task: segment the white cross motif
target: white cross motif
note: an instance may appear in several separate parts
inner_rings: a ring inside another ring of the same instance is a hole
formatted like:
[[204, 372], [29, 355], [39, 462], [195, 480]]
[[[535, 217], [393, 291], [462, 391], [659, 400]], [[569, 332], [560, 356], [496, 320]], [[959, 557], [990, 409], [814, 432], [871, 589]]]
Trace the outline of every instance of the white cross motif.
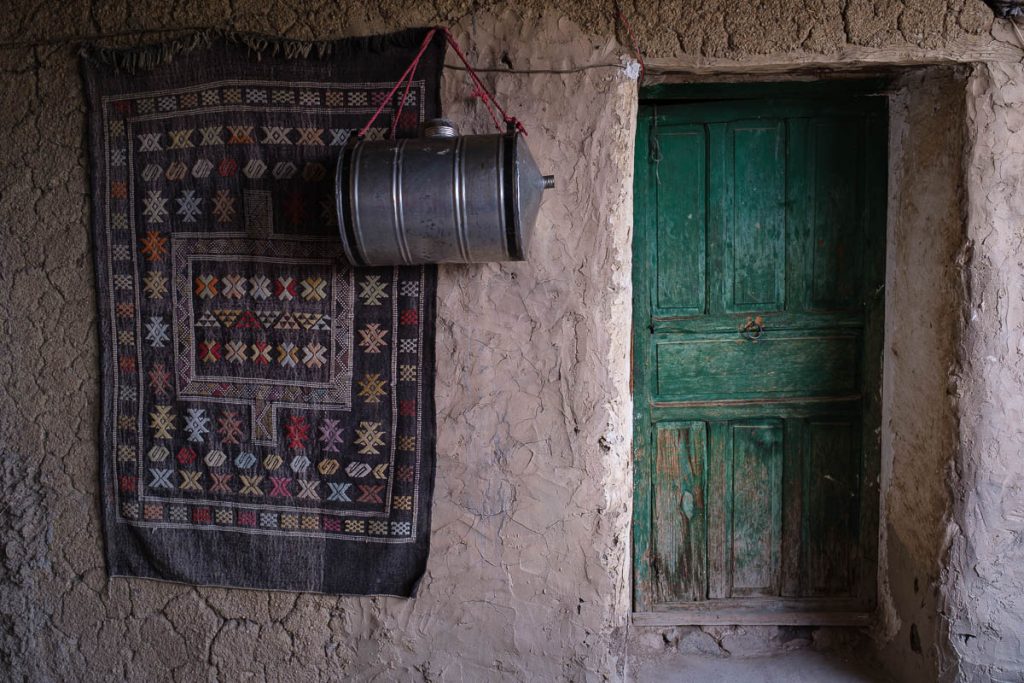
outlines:
[[163, 223], [163, 217], [168, 216], [168, 211], [164, 207], [168, 201], [162, 197], [162, 193], [158, 190], [149, 190], [144, 200], [144, 213], [148, 223]]
[[246, 285], [247, 279], [237, 274], [232, 274], [224, 277], [222, 281], [223, 289], [221, 294], [230, 299], [241, 299], [246, 294]]
[[202, 408], [189, 408], [185, 420], [185, 429], [189, 432], [188, 441], [201, 443], [205, 434], [209, 432], [209, 419]]
[[222, 126], [212, 126], [198, 129], [200, 130], [201, 140], [200, 145], [206, 146], [213, 145], [218, 145], [222, 144], [221, 134]]
[[262, 275], [251, 277], [250, 282], [252, 286], [251, 292], [251, 296], [259, 300], [263, 300], [271, 296], [270, 286], [271, 282], [270, 279]]
[[351, 129], [344, 128], [346, 129], [330, 129], [331, 138], [330, 145], [333, 146], [344, 146], [347, 142], [351, 134]]
[[241, 363], [247, 361], [247, 346], [244, 342], [238, 341], [230, 341], [225, 346], [226, 359], [230, 362], [237, 363]]
[[140, 152], [153, 151], [160, 151], [162, 148], [160, 144], [161, 133], [144, 133], [138, 135], [140, 142]]
[[200, 205], [203, 198], [196, 198], [194, 190], [185, 190], [180, 198], [176, 200], [179, 206], [177, 213], [183, 217], [183, 221], [189, 223], [194, 223], [201, 212]]
[[311, 368], [316, 367], [322, 367], [326, 360], [326, 348], [317, 342], [313, 342], [305, 347], [303, 350], [304, 355], [303, 362], [306, 366]]
[[262, 141], [263, 144], [276, 144], [287, 145], [291, 144], [291, 140], [289, 139], [288, 135], [292, 129], [289, 127], [263, 127], [264, 137]]
[[147, 324], [147, 339], [153, 348], [162, 348], [165, 342], [170, 340], [167, 334], [169, 326], [163, 322], [162, 316], [152, 316]]
[[380, 280], [380, 276], [374, 275], [369, 275], [364, 281], [360, 282], [361, 291], [359, 296], [367, 306], [376, 306], [381, 304], [381, 300], [389, 297], [386, 291], [387, 283]]
[[351, 488], [352, 484], [350, 483], [343, 483], [327, 482], [328, 485], [331, 491], [328, 499], [329, 501], [348, 502], [352, 499], [348, 496], [347, 491]]
[[294, 344], [290, 342], [286, 342], [278, 346], [278, 360], [281, 366], [294, 368], [297, 364], [297, 356], [298, 350]]
[[170, 476], [173, 474], [174, 470], [166, 469], [150, 469], [150, 472], [153, 478], [150, 484], [150, 488], [159, 488], [174, 489], [173, 485], [170, 480]]

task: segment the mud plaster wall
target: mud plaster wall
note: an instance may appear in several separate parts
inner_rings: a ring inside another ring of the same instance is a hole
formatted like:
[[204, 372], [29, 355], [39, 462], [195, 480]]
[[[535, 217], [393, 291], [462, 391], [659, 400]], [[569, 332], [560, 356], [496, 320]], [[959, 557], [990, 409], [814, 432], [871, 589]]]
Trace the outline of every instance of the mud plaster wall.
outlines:
[[956, 415], [950, 389], [959, 320], [960, 280], [959, 252], [964, 242], [963, 173], [966, 68], [936, 68], [914, 71], [896, 81], [890, 98], [890, 162], [887, 254], [881, 486], [882, 496], [878, 627], [875, 633], [887, 668], [901, 680], [936, 680], [943, 637], [939, 615], [939, 577], [945, 541], [942, 531], [951, 498], [949, 479], [956, 449]]
[[986, 64], [975, 69], [969, 83], [967, 181], [969, 195], [965, 252], [963, 326], [956, 387], [960, 419], [959, 451], [955, 473], [956, 502], [950, 527], [951, 547], [944, 583], [948, 598], [950, 640], [964, 680], [1014, 681], [1024, 679], [1024, 574], [1024, 551], [1020, 541], [1024, 528], [1024, 297], [1024, 139], [1024, 71], [1019, 64]]
[[[546, 200], [529, 264], [442, 269], [439, 299], [439, 460], [432, 555], [420, 598], [411, 602], [220, 590], [104, 578], [96, 505], [97, 349], [83, 141], [83, 110], [74, 51], [64, 44], [0, 50], [0, 150], [0, 406], [0, 529], [4, 539], [0, 599], [0, 667], [16, 678], [194, 680], [251, 675], [272, 680], [360, 677], [442, 680], [615, 679], [625, 674], [630, 502], [628, 353], [632, 151], [636, 90], [619, 69], [605, 67], [564, 74], [489, 74], [487, 78], [531, 129], [531, 146], [544, 171], [558, 176], [558, 189]], [[991, 73], [1021, 81], [1000, 63], [1020, 57], [1011, 35], [978, 1], [798, 2], [731, 3], [707, 0], [625, 7], [654, 66], [702, 72], [777, 72], [797, 64], [922, 63], [965, 60], [999, 62]], [[610, 3], [566, 2], [544, 12], [540, 1], [482, 8], [466, 2], [356, 4], [271, 2], [78, 2], [15, 3], [0, 30], [2, 42], [175, 27], [226, 26], [304, 38], [370, 33], [429, 23], [453, 24], [479, 63], [523, 68], [548, 69], [618, 61]], [[971, 84], [984, 100], [970, 185], [999, 188], [971, 218], [978, 240], [998, 218], [997, 240], [975, 254], [987, 258], [984, 319], [994, 320], [999, 290], [1005, 304], [1016, 291], [1000, 271], [1006, 249], [1017, 249], [1010, 222], [999, 207], [1011, 203], [1012, 188], [999, 183], [1012, 166], [986, 167], [983, 143], [1012, 158], [1005, 131], [1017, 118], [995, 95], [997, 80], [979, 76]], [[1015, 624], [998, 588], [973, 584], [971, 593], [956, 592], [964, 577], [951, 570], [940, 583], [942, 601], [962, 607], [955, 630], [1002, 635]], [[978, 411], [960, 432], [960, 457], [975, 464], [958, 475], [966, 482], [985, 481], [982, 447], [1011, 463], [1005, 415]], [[1004, 545], [1017, 513], [999, 514], [1003, 493], [958, 516], [961, 555], [997, 567], [1004, 548], [994, 542], [979, 550], [963, 541], [983, 522]], [[990, 344], [983, 331], [957, 351], [975, 359], [961, 371], [964, 396], [981, 396], [1015, 359], [1016, 350], [991, 349], [1002, 365], [981, 369]], [[960, 657], [980, 667], [1019, 660], [1019, 645], [961, 638], [957, 651], [941, 648], [954, 672]], [[893, 531], [913, 567], [927, 566], [942, 533], [910, 532], [908, 524]], [[449, 71], [444, 85], [446, 109], [469, 129], [484, 130], [481, 117], [461, 95], [462, 73]], [[894, 615], [888, 622], [896, 659], [907, 651], [905, 597], [894, 587]], [[937, 515], [938, 498], [931, 487], [904, 513]], [[962, 558], [955, 570], [969, 575], [970, 563]], [[893, 467], [893, 482], [912, 473]]]
[[[617, 66], [565, 75], [492, 77], [503, 103], [526, 122], [539, 167], [558, 177], [534, 236], [530, 263], [443, 268], [439, 293], [437, 395], [439, 460], [429, 570], [416, 601], [348, 598], [207, 589], [134, 580], [105, 580], [97, 520], [96, 422], [98, 406], [97, 355], [82, 130], [83, 110], [74, 55], [66, 48], [0, 54], [5, 70], [2, 272], [3, 324], [2, 396], [4, 587], [1, 597], [3, 669], [33, 680], [199, 680], [212, 677], [307, 680], [355, 676], [362, 680], [557, 680], [616, 675], [626, 614], [631, 486], [627, 464], [631, 410], [628, 392], [631, 182], [636, 86]], [[568, 21], [483, 14], [463, 24], [462, 42], [485, 52], [484, 62], [497, 64], [503, 47], [514, 64], [617, 62], [607, 38], [597, 47]], [[468, 132], [486, 132], [489, 120], [472, 106], [463, 72], [448, 71], [444, 84], [445, 110]], [[288, 12], [264, 30], [295, 34]], [[367, 30], [392, 29], [398, 22], [376, 21]], [[327, 35], [344, 32], [336, 19]], [[61, 30], [77, 30], [69, 18]]]

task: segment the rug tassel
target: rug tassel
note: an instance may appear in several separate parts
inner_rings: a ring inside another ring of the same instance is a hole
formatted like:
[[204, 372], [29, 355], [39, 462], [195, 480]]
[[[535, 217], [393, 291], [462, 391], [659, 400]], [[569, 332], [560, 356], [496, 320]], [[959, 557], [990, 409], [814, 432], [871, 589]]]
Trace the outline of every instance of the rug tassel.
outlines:
[[151, 70], [163, 64], [171, 63], [177, 56], [210, 46], [219, 41], [244, 45], [258, 61], [263, 55], [282, 56], [288, 59], [323, 59], [333, 56], [338, 50], [339, 44], [346, 43], [346, 49], [355, 52], [376, 51], [390, 47], [416, 47], [423, 34], [421, 29], [410, 29], [382, 41], [379, 37], [308, 41], [240, 32], [226, 29], [212, 28], [193, 32], [188, 35], [166, 41], [162, 43], [123, 48], [104, 47], [93, 44], [83, 44], [80, 54], [97, 62], [131, 74], [141, 71]]

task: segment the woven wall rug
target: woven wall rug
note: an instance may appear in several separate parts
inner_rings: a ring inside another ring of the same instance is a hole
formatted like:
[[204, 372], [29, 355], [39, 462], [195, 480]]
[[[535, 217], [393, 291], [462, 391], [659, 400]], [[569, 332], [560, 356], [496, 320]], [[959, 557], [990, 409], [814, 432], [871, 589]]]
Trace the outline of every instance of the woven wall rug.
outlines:
[[[346, 264], [337, 231], [332, 175], [341, 149], [372, 114], [418, 51], [427, 31], [413, 30], [386, 36], [309, 44], [214, 32], [133, 51], [90, 49], [81, 58], [88, 103], [93, 230], [100, 328], [102, 381], [101, 480], [107, 566], [110, 576], [135, 576], [202, 584], [352, 594], [412, 596], [426, 565], [434, 471], [433, 363], [436, 278], [434, 267], [353, 268]], [[399, 136], [415, 135], [419, 122], [439, 114], [439, 83], [445, 40], [440, 33], [423, 56], [397, 127]], [[392, 110], [387, 109], [368, 138], [387, 135]]]

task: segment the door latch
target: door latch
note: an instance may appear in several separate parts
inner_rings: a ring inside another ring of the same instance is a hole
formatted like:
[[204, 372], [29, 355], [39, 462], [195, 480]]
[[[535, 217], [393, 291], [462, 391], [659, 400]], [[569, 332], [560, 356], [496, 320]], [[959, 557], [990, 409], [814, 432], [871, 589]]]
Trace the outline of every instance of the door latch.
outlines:
[[740, 334], [745, 338], [752, 341], [757, 341], [764, 333], [764, 319], [760, 315], [755, 318], [748, 317], [746, 322], [740, 329]]

